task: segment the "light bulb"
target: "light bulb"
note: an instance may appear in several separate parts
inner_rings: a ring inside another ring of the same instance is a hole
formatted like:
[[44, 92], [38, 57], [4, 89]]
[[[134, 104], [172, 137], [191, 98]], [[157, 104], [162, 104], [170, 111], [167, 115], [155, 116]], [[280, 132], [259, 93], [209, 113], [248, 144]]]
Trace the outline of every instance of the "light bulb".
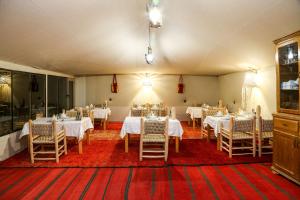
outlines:
[[288, 59], [291, 59], [289, 60], [293, 59], [294, 56], [292, 50], [290, 48], [288, 55]]
[[154, 55], [152, 53], [148, 53], [145, 55], [146, 61], [148, 64], [152, 64], [154, 59]]
[[160, 10], [156, 7], [152, 7], [149, 12], [149, 18], [152, 24], [154, 25], [161, 24], [162, 22], [162, 16]]

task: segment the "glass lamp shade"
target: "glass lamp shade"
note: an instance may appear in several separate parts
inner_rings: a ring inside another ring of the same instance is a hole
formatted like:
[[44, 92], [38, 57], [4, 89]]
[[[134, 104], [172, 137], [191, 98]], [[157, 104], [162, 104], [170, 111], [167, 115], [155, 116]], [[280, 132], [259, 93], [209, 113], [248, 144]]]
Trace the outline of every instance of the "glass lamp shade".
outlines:
[[146, 55], [145, 53], [145, 58], [147, 63], [150, 64], [152, 64], [154, 59], [154, 57], [152, 53], [147, 53]]
[[157, 27], [157, 28], [161, 27], [162, 23], [162, 15], [160, 9], [154, 6], [155, 7], [151, 7], [149, 11], [149, 19], [152, 27]]

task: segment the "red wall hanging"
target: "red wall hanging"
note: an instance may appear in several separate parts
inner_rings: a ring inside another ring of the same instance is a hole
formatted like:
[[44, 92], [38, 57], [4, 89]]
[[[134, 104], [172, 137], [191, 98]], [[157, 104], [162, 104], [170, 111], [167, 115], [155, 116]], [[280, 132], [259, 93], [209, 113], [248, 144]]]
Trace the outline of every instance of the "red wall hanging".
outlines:
[[116, 75], [115, 73], [113, 76], [113, 81], [111, 85], [111, 92], [113, 93], [117, 93], [118, 91], [118, 87]]
[[183, 93], [184, 91], [183, 77], [181, 74], [179, 78], [178, 89], [178, 93]]

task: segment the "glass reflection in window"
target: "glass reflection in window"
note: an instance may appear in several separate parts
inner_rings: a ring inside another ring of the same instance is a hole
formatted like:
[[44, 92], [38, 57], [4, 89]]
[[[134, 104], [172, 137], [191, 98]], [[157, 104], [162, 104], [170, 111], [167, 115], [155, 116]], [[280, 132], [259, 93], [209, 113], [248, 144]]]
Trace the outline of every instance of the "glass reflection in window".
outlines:
[[7, 134], [11, 132], [12, 132], [12, 124], [11, 105], [11, 73], [10, 71], [2, 70], [0, 68], [0, 136]]

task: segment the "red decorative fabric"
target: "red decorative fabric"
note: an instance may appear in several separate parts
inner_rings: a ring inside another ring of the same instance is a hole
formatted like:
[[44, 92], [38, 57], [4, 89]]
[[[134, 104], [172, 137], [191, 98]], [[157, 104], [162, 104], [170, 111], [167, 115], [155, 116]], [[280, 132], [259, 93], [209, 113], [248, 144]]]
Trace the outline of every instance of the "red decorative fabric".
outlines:
[[186, 166], [131, 168], [26, 168], [0, 169], [0, 199], [73, 199], [165, 199], [274, 199], [299, 199], [300, 195], [300, 187], [279, 175], [272, 174], [268, 164], [241, 164], [239, 165], [213, 166], [208, 166], [192, 167]]

